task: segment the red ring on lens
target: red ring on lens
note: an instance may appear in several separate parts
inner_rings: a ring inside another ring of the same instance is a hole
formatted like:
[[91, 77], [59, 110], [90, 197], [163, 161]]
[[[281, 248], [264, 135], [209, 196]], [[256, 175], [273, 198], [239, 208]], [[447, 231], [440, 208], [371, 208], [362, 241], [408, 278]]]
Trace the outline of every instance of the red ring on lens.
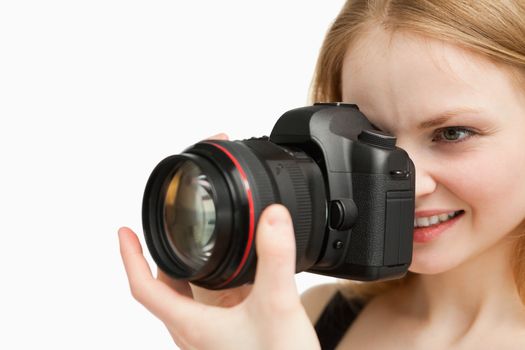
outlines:
[[249, 211], [249, 224], [248, 241], [240, 263], [236, 270], [233, 273], [227, 280], [218, 286], [219, 288], [231, 282], [240, 272], [244, 266], [247, 260], [253, 243], [254, 231], [254, 206], [252, 194], [248, 179], [242, 167], [238, 161], [227, 149], [220, 145], [207, 141], [207, 143], [216, 147], [226, 154], [230, 159], [233, 163], [239, 172], [245, 189], [248, 201]]

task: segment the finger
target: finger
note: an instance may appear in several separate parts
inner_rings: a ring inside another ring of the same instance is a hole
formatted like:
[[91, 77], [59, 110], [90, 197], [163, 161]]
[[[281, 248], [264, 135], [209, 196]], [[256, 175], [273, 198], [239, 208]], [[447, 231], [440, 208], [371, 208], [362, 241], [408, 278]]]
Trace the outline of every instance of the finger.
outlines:
[[135, 233], [128, 228], [120, 228], [119, 235], [120, 251], [129, 282], [131, 291], [134, 298], [142, 304], [151, 312], [165, 323], [169, 323], [178, 326], [183, 326], [189, 320], [204, 317], [204, 305], [194, 302], [193, 300], [178, 293], [169, 288], [166, 284], [153, 278], [150, 268], [142, 253], [142, 249], [139, 241]]
[[253, 296], [256, 298], [262, 298], [274, 306], [280, 308], [296, 307], [300, 301], [295, 283], [296, 255], [295, 239], [293, 229], [292, 221], [287, 209], [281, 205], [271, 205], [263, 211], [258, 224], [256, 236], [257, 267], [255, 281], [253, 289]]
[[185, 296], [193, 299], [193, 296], [191, 288], [188, 282], [184, 280], [178, 280], [169, 276], [159, 268], [157, 268], [157, 280], [161, 281], [177, 292]]
[[190, 286], [195, 300], [204, 304], [218, 306], [224, 308], [229, 308], [237, 305], [243, 302], [250, 293], [252, 286], [250, 285], [243, 285], [241, 286], [223, 290], [210, 290], [196, 285], [190, 282]]
[[220, 133], [213, 136], [207, 138], [204, 140], [228, 140], [229, 138], [227, 134], [223, 133]]

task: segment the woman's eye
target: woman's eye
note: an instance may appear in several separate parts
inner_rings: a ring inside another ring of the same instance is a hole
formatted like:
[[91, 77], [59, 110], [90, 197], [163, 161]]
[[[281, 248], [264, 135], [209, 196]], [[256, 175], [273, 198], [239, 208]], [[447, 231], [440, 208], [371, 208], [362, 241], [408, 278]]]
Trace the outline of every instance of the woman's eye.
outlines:
[[472, 136], [477, 134], [476, 132], [470, 129], [463, 127], [445, 127], [447, 128], [442, 128], [435, 131], [432, 141], [436, 142], [449, 143], [456, 143], [464, 141]]

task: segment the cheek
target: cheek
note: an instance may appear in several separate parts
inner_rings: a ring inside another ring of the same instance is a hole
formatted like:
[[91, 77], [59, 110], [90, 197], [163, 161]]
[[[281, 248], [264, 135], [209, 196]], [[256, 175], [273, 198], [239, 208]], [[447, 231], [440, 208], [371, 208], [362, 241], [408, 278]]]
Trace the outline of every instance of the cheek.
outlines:
[[514, 148], [500, 147], [470, 153], [462, 157], [448, 166], [447, 176], [443, 175], [439, 181], [462, 203], [471, 211], [473, 228], [475, 232], [484, 231], [489, 228], [500, 231], [505, 230], [509, 231], [522, 221], [525, 216], [525, 158], [522, 152], [518, 152]]
[[410, 268], [411, 272], [430, 274], [439, 273], [455, 267], [462, 262], [491, 247], [523, 221], [525, 217], [525, 157], [514, 151], [504, 152], [501, 148], [472, 152], [459, 156], [454, 159], [450, 157], [438, 159], [434, 158], [434, 164], [440, 165], [432, 169], [434, 178], [437, 183], [436, 192], [429, 196], [436, 196], [436, 203], [441, 203], [466, 210], [469, 214], [453, 234], [433, 245], [414, 250], [413, 263]]

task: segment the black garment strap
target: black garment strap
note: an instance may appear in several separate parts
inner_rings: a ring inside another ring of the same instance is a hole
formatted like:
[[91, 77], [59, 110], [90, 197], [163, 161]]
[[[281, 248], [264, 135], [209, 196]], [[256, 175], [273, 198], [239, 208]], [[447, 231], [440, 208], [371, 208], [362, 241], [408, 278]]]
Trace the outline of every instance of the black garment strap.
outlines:
[[329, 350], [334, 349], [343, 337], [351, 324], [364, 306], [363, 302], [359, 300], [349, 300], [344, 297], [341, 292], [337, 291], [325, 308], [315, 325], [316, 332], [323, 350]]

